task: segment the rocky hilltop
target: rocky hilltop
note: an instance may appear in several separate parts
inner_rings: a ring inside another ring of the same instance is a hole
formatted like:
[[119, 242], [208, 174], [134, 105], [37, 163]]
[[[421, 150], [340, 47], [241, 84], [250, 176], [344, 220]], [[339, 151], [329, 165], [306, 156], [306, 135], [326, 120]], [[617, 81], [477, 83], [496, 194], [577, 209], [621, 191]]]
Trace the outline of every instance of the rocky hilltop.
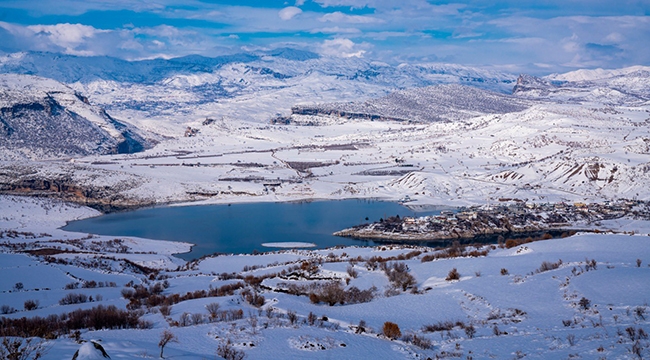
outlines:
[[52, 80], [26, 75], [0, 74], [0, 156], [6, 160], [25, 158], [36, 159], [47, 159], [65, 157], [83, 156], [95, 154], [129, 153], [141, 151], [147, 146], [146, 141], [131, 128], [113, 118], [101, 108], [90, 104], [88, 99], [65, 85]]

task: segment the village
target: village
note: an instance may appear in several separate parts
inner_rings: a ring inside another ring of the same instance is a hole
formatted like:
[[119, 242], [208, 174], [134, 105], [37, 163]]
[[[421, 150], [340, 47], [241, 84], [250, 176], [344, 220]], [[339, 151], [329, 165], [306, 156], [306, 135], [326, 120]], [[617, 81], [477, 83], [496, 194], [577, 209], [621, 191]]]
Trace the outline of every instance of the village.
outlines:
[[391, 217], [369, 224], [363, 224], [333, 233], [337, 236], [384, 241], [426, 241], [471, 240], [483, 237], [526, 236], [531, 234], [556, 233], [582, 231], [598, 231], [602, 221], [625, 218], [650, 220], [650, 203], [636, 200], [620, 200], [589, 204], [581, 202], [569, 203], [531, 203], [510, 199], [499, 199], [504, 204], [475, 206], [459, 208], [458, 211], [443, 211], [438, 215], [418, 217]]

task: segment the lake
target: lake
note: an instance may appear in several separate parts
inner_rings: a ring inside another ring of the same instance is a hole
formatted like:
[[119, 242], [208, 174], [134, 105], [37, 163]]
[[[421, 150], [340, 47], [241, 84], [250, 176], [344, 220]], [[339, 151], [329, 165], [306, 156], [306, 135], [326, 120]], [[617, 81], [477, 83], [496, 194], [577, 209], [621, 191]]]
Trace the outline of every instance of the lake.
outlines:
[[315, 244], [317, 249], [332, 247], [338, 245], [355, 245], [372, 246], [378, 243], [333, 236], [333, 232], [363, 223], [376, 221], [389, 216], [420, 216], [438, 214], [444, 208], [415, 212], [397, 203], [368, 200], [355, 200], [298, 202], [290, 203], [254, 203], [222, 205], [179, 206], [150, 208], [127, 212], [114, 213], [69, 223], [63, 229], [68, 231], [115, 236], [130, 236], [154, 239], [189, 242], [195, 244], [191, 252], [176, 255], [186, 260], [190, 260], [214, 253], [248, 253], [278, 250], [278, 247], [263, 247], [263, 243], [295, 242]]

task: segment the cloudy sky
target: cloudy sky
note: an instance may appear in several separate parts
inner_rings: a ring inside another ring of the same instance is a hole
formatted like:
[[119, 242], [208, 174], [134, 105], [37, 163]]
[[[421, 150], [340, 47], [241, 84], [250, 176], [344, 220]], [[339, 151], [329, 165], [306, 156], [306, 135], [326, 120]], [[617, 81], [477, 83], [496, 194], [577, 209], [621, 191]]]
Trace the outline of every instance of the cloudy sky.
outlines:
[[299, 0], [283, 1], [223, 0], [0, 0], [0, 52], [45, 51], [85, 56], [106, 55], [127, 59], [166, 58], [194, 54], [213, 56], [241, 51], [289, 46], [313, 51], [327, 56], [360, 57], [393, 63], [408, 62], [444, 62], [488, 66], [514, 71], [547, 72], [599, 67], [614, 68], [632, 65], [650, 65], [650, 0], [480, 0], [458, 1], [395, 0]]

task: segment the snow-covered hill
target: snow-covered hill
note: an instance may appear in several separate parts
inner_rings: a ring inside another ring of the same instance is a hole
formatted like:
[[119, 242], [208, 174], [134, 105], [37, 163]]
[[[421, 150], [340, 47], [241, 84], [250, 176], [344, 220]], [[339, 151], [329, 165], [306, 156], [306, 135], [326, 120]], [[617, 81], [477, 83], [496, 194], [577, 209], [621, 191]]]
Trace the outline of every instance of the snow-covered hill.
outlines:
[[0, 159], [13, 159], [24, 157], [35, 159], [54, 158], [64, 156], [82, 156], [94, 154], [128, 153], [142, 150], [146, 144], [142, 138], [125, 125], [115, 120], [101, 108], [89, 104], [88, 99], [66, 86], [54, 80], [27, 75], [7, 74], [0, 74], [0, 150]]
[[185, 117], [205, 112], [216, 113], [221, 116], [266, 122], [277, 114], [289, 115], [291, 106], [298, 104], [364, 100], [382, 96], [396, 90], [440, 84], [462, 84], [509, 94], [516, 79], [514, 75], [496, 71], [451, 64], [404, 64], [397, 66], [355, 58], [323, 57], [311, 52], [286, 48], [269, 51], [256, 51], [211, 58], [192, 56], [166, 60], [162, 59], [129, 61], [106, 57], [84, 57], [36, 52], [11, 54], [0, 57], [0, 72], [38, 75], [66, 83], [118, 117], [139, 125], [138, 120], [147, 117], [168, 117], [181, 114]]
[[[284, 119], [290, 123], [304, 123], [301, 117], [305, 115], [311, 116], [305, 121], [313, 125], [313, 116], [319, 116], [352, 119], [360, 119], [384, 121], [396, 121], [410, 123], [424, 123], [440, 121], [459, 121], [487, 114], [501, 114], [521, 111], [530, 106], [530, 102], [524, 101], [508, 95], [496, 93], [467, 86], [454, 84], [449, 84], [397, 91], [383, 97], [360, 102], [337, 103], [296, 106], [292, 108], [292, 117]], [[275, 123], [282, 120], [276, 118]]]
[[516, 96], [520, 97], [542, 99], [558, 102], [572, 102], [576, 103], [589, 102], [596, 102], [609, 105], [640, 105], [647, 104], [650, 100], [650, 67], [636, 66], [617, 70], [605, 70], [601, 69], [591, 70], [579, 70], [563, 74], [553, 74], [540, 79], [529, 75], [521, 75], [518, 79], [513, 91]]

